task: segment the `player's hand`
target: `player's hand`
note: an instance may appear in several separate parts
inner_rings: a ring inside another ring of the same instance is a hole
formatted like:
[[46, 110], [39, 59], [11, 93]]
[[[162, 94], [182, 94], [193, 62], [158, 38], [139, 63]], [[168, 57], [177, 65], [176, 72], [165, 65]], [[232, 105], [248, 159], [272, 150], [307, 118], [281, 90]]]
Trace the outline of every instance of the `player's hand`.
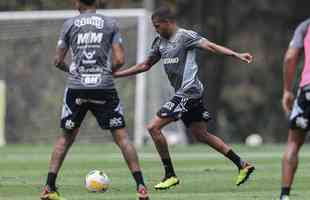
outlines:
[[244, 62], [249, 64], [253, 62], [253, 56], [249, 53], [239, 53], [241, 54], [237, 54], [237, 57]]
[[284, 91], [282, 99], [282, 107], [284, 111], [287, 115], [291, 112], [293, 106], [294, 98], [294, 94], [292, 92], [288, 91]]

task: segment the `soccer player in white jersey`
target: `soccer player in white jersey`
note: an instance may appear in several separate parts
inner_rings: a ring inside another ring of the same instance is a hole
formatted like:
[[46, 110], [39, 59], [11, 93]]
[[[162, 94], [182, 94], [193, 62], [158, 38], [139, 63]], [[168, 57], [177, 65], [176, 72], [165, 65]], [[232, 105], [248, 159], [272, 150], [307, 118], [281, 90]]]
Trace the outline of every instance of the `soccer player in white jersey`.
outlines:
[[184, 123], [191, 131], [194, 136], [201, 142], [207, 144], [230, 159], [237, 167], [239, 173], [236, 181], [236, 185], [240, 185], [246, 181], [250, 174], [254, 171], [254, 167], [250, 163], [243, 160], [226, 144], [219, 138], [208, 132], [206, 122], [210, 119], [210, 115], [204, 107], [202, 101], [203, 86], [198, 77], [198, 67], [195, 60], [196, 53], [196, 49], [206, 50], [235, 58], [249, 64], [253, 59], [252, 55], [248, 53], [238, 53], [227, 48], [216, 44], [210, 41], [193, 31], [184, 29], [177, 26], [175, 15], [169, 8], [162, 7], [156, 10], [152, 16], [152, 23], [158, 34], [153, 43], [149, 54], [145, 61], [130, 68], [113, 72], [115, 77], [121, 77], [133, 75], [147, 71], [162, 58], [165, 70], [169, 80], [175, 91], [175, 96], [165, 104], [159, 110], [157, 114], [147, 127], [161, 158], [165, 171], [165, 176], [155, 187], [155, 189], [164, 190], [176, 185], [180, 182], [174, 170], [172, 162], [169, 154], [167, 142], [161, 131], [163, 127], [181, 118]]
[[[43, 190], [41, 197], [42, 200], [62, 200], [64, 199], [57, 191], [55, 182], [59, 171], [67, 153], [74, 141], [79, 131], [79, 127], [88, 111], [92, 112], [101, 128], [110, 130], [114, 140], [120, 149], [137, 185], [138, 200], [149, 200], [148, 194], [145, 186], [136, 151], [129, 139], [125, 126], [125, 122], [120, 102], [113, 80], [112, 72], [123, 65], [124, 61], [124, 54], [121, 35], [117, 24], [115, 20], [109, 17], [102, 15], [96, 13], [96, 0], [74, 0], [76, 8], [80, 11], [80, 15], [69, 19], [64, 24], [60, 35], [56, 53], [55, 66], [63, 71], [67, 72], [67, 84], [64, 96], [64, 101], [61, 118], [61, 127], [63, 132], [57, 139], [50, 161], [46, 185]], [[72, 56], [72, 63], [69, 67], [65, 62], [65, 57], [70, 48]]]

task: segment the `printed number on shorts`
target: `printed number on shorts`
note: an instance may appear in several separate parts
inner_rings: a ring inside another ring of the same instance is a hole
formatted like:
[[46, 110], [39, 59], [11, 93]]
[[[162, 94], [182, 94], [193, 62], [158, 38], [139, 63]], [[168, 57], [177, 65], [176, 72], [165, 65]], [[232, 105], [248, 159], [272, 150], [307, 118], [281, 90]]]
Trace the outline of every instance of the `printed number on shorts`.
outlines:
[[97, 86], [101, 83], [102, 79], [101, 74], [82, 74], [81, 83], [85, 86], [89, 87], [93, 86]]

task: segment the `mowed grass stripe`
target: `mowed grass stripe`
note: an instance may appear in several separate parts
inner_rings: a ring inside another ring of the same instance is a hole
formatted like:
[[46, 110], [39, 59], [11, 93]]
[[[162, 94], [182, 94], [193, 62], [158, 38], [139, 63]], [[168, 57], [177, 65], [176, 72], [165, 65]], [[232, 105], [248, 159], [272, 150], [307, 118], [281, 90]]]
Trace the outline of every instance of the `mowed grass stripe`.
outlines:
[[[277, 199], [279, 194], [281, 161], [283, 146], [265, 146], [257, 148], [248, 148], [241, 145], [234, 145], [235, 149], [244, 157], [251, 160], [257, 167], [255, 174], [248, 183], [238, 188], [234, 184], [237, 173], [236, 168], [226, 158], [204, 146], [171, 146], [171, 153], [177, 173], [181, 181], [180, 185], [171, 190], [159, 192], [153, 190], [151, 186], [155, 184], [162, 178], [163, 170], [153, 145], [139, 149], [139, 154], [147, 183], [148, 183], [153, 200], [165, 199], [170, 200], [183, 200], [191, 198], [197, 200], [254, 200]], [[113, 145], [85, 145], [77, 144], [73, 148], [60, 173], [58, 182], [61, 193], [69, 200], [98, 200], [109, 200], [113, 199], [124, 200], [131, 200], [136, 199], [133, 180], [118, 149]], [[12, 145], [0, 149], [0, 200], [24, 200], [37, 199], [42, 185], [45, 181], [48, 163], [52, 146]], [[309, 187], [310, 177], [308, 171], [310, 158], [309, 153], [310, 148], [306, 146], [302, 151], [300, 164], [296, 178], [295, 188], [292, 192], [293, 200], [307, 200], [310, 195]], [[83, 183], [84, 177], [88, 171], [95, 168], [105, 170], [112, 180], [112, 187], [107, 193], [101, 194], [88, 193], [84, 188]]]

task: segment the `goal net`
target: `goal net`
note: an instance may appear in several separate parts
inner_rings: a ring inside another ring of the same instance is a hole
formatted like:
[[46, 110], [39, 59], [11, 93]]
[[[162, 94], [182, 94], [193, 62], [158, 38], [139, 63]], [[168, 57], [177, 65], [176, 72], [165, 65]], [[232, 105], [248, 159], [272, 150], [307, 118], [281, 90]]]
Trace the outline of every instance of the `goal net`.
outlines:
[[[10, 143], [39, 143], [50, 142], [52, 138], [59, 134], [59, 120], [65, 83], [65, 75], [60, 71], [54, 68], [52, 63], [59, 32], [65, 19], [78, 15], [77, 11], [27, 11], [23, 12], [0, 12], [0, 55], [1, 71], [5, 75], [1, 79], [5, 80], [7, 87], [6, 139]], [[171, 90], [163, 71], [160, 66], [156, 66], [149, 73], [130, 78], [116, 79], [116, 85], [124, 108], [128, 131], [137, 146], [149, 141], [145, 125], [154, 115], [164, 101], [168, 100], [171, 95]], [[149, 12], [142, 9], [110, 9], [96, 11], [105, 15], [114, 17], [118, 20], [123, 37], [126, 55], [126, 66], [130, 66], [144, 59], [154, 35], [150, 22]], [[111, 141], [110, 134], [102, 131], [98, 126], [96, 121], [92, 116], [87, 115], [78, 138], [79, 142], [100, 142]], [[183, 128], [179, 125], [167, 127], [166, 133], [177, 137], [181, 142], [184, 138]]]

